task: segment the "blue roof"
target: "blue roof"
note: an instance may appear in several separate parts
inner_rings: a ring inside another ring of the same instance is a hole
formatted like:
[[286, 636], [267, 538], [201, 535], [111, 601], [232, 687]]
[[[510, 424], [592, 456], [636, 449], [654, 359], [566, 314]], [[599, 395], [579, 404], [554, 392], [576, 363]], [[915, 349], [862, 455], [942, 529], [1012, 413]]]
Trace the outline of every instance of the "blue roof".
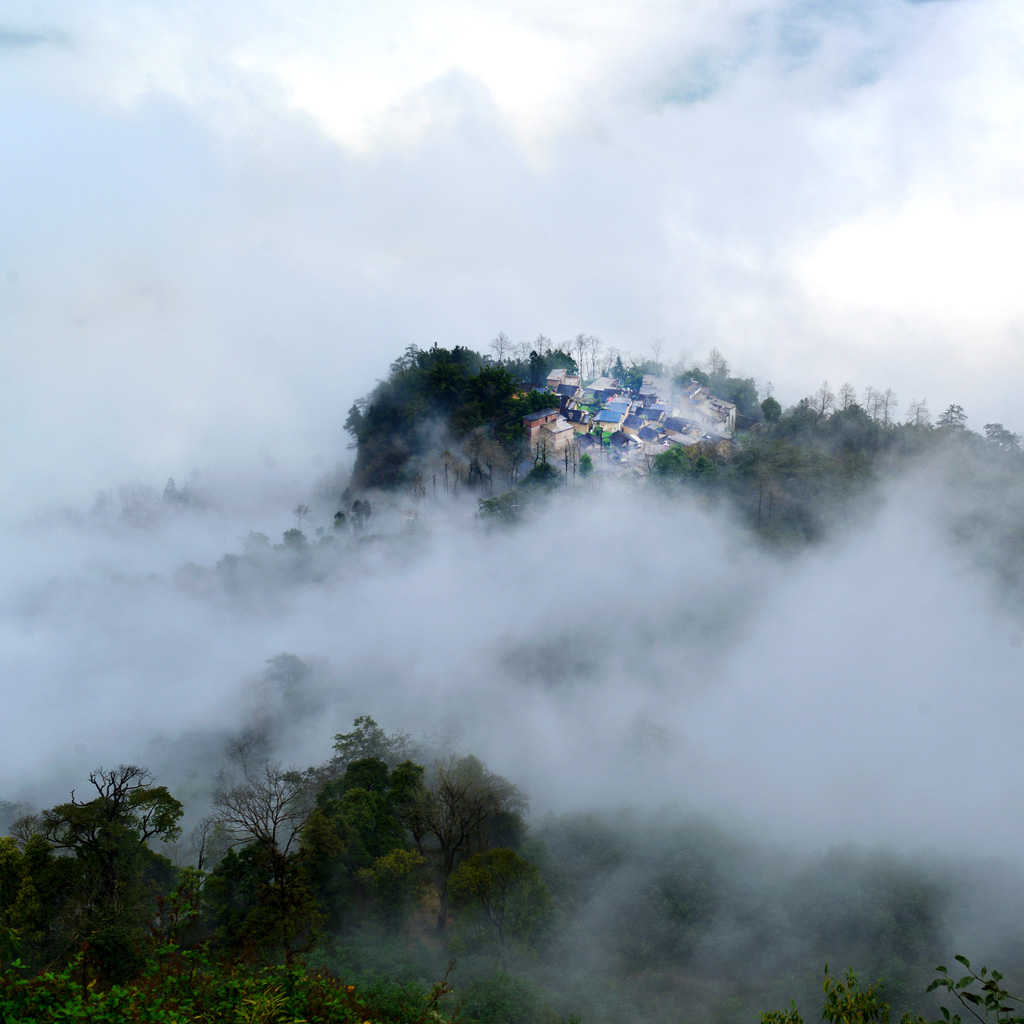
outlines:
[[617, 413], [607, 409], [605, 409], [597, 414], [596, 419], [599, 422], [608, 422], [619, 423], [622, 417], [621, 413]]
[[607, 409], [614, 412], [623, 413], [627, 413], [629, 409], [630, 405], [628, 402], [612, 402], [607, 404]]

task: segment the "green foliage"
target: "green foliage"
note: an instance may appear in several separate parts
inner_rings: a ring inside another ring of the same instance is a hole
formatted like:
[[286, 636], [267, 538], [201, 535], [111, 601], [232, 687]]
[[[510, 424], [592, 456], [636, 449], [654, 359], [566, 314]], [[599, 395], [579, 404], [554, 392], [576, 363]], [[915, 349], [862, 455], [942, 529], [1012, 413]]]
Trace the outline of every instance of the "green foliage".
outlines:
[[449, 880], [449, 891], [452, 904], [483, 923], [496, 937], [503, 966], [509, 949], [514, 944], [527, 944], [545, 923], [550, 905], [550, 890], [540, 879], [538, 869], [509, 848], [486, 850], [462, 862]]
[[[1020, 1013], [1024, 1000], [1011, 994], [1002, 984], [1004, 977], [1000, 972], [983, 967], [980, 972], [974, 971], [965, 955], [958, 955], [954, 958], [969, 972], [958, 979], [940, 964], [936, 969], [939, 975], [927, 988], [927, 992], [938, 990], [945, 991], [954, 996], [968, 1014], [967, 1020], [1008, 1024], [1024, 1024], [1024, 1016]], [[889, 1024], [891, 1007], [881, 996], [881, 982], [861, 989], [856, 973], [850, 968], [842, 980], [830, 977], [826, 964], [823, 988], [825, 997], [821, 1018], [833, 1024]], [[803, 1024], [803, 1018], [794, 1006], [788, 1011], [761, 1014], [762, 1024]], [[942, 1006], [940, 1024], [964, 1024], [960, 1013], [953, 1014], [948, 1007]], [[923, 1016], [909, 1012], [900, 1017], [900, 1024], [927, 1024]]]
[[782, 408], [779, 402], [773, 396], [768, 396], [759, 404], [765, 421], [770, 424], [774, 424], [780, 419], [782, 412]]
[[479, 515], [484, 519], [508, 523], [518, 521], [528, 501], [527, 497], [515, 491], [509, 491], [491, 498], [481, 498], [478, 502]]
[[651, 359], [632, 362], [628, 367], [623, 367], [621, 371], [616, 373], [616, 377], [624, 388], [635, 391], [640, 389], [644, 375], [664, 376], [665, 368], [659, 361]]
[[580, 457], [579, 466], [580, 475], [584, 477], [590, 476], [594, 471], [594, 466], [592, 458], [588, 453], [584, 453]]
[[652, 474], [655, 478], [664, 481], [678, 481], [688, 479], [708, 481], [718, 473], [718, 467], [704, 445], [695, 445], [687, 447], [679, 445], [675, 445], [655, 457]]
[[332, 766], [339, 770], [344, 770], [351, 762], [367, 759], [380, 759], [389, 766], [393, 766], [407, 759], [411, 750], [409, 734], [402, 732], [387, 734], [371, 716], [365, 715], [355, 718], [352, 732], [334, 735], [334, 755], [331, 761]]
[[397, 848], [376, 859], [371, 867], [363, 872], [364, 880], [373, 895], [377, 913], [389, 928], [396, 930], [408, 920], [426, 886], [426, 862], [423, 854], [418, 851]]
[[170, 843], [179, 837], [182, 805], [144, 769], [134, 765], [122, 765], [115, 769], [96, 769], [88, 778], [96, 796], [81, 802], [72, 791], [71, 800], [44, 812], [32, 824], [33, 833], [27, 840], [21, 857], [18, 895], [8, 910], [12, 924], [24, 930], [32, 955], [47, 958], [63, 956], [87, 937], [97, 945], [88, 961], [101, 976], [120, 975], [120, 961], [128, 959], [133, 936], [151, 916], [155, 894], [171, 890], [174, 872], [169, 862], [149, 849], [147, 843], [155, 839]]
[[362, 990], [323, 970], [312, 970], [299, 965], [254, 969], [236, 961], [214, 961], [202, 950], [191, 952], [171, 944], [152, 952], [141, 975], [127, 982], [101, 986], [83, 981], [81, 956], [63, 970], [25, 978], [15, 965], [0, 974], [0, 1021], [25, 1024], [59, 1021], [105, 1024], [182, 1024], [186, 1021], [222, 1021], [249, 1024], [356, 1024], [371, 1020], [378, 1024], [423, 1024], [428, 1020], [443, 1024], [450, 1020], [443, 1008], [452, 998], [446, 978], [428, 990], [413, 986]]
[[527, 489], [542, 490], [549, 490], [557, 486], [561, 478], [559, 473], [548, 461], [540, 461], [530, 471], [523, 480], [523, 487]]
[[540, 1001], [535, 988], [527, 980], [499, 972], [489, 978], [477, 980], [464, 991], [459, 1019], [466, 1024], [533, 1024], [540, 1015]]
[[[983, 967], [978, 973], [972, 968], [969, 960], [964, 955], [958, 955], [954, 958], [969, 972], [958, 979], [950, 975], [945, 965], [935, 968], [940, 976], [931, 983], [927, 991], [941, 989], [953, 995], [973, 1020], [1002, 1022], [1006, 1024], [1024, 1024], [1024, 1000], [1012, 994], [1002, 986], [1004, 977], [1000, 972]], [[951, 1024], [961, 1024], [963, 1018], [958, 1014], [951, 1015], [945, 1006], [942, 1010], [943, 1019]]]
[[966, 431], [967, 416], [962, 407], [956, 404], [951, 404], [939, 417], [937, 423], [938, 428], [948, 433], [957, 434]]
[[[437, 421], [456, 440], [481, 427], [493, 438], [506, 441], [523, 437], [522, 416], [558, 403], [549, 392], [521, 392], [521, 381], [503, 365], [490, 365], [481, 354], [459, 346], [449, 350], [436, 347], [424, 351], [412, 345], [392, 366], [390, 375], [371, 394], [351, 407], [344, 427], [354, 436], [358, 449], [353, 479], [357, 487], [394, 487], [406, 481], [417, 458], [425, 454], [433, 437], [431, 421]], [[549, 362], [574, 368], [571, 358], [557, 351], [533, 354], [527, 373], [539, 385], [547, 376]]]
[[[413, 857], [397, 856], [407, 852], [411, 841], [419, 843], [425, 830], [420, 810], [425, 799], [422, 767], [408, 760], [390, 770], [382, 758], [366, 757], [349, 762], [342, 776], [323, 783], [316, 796], [317, 809], [303, 835], [303, 848], [307, 857], [304, 869], [329, 920], [336, 925], [365, 893], [374, 903], [375, 913], [391, 927], [396, 927], [407, 917], [422, 880], [420, 853]], [[339, 758], [368, 748], [394, 754], [406, 741], [387, 737], [371, 718], [356, 719], [356, 733], [339, 738]]]
[[756, 416], [756, 412], [759, 408], [757, 387], [753, 378], [742, 378], [729, 377], [715, 383], [714, 391], [717, 396], [736, 405], [738, 414], [747, 417]]

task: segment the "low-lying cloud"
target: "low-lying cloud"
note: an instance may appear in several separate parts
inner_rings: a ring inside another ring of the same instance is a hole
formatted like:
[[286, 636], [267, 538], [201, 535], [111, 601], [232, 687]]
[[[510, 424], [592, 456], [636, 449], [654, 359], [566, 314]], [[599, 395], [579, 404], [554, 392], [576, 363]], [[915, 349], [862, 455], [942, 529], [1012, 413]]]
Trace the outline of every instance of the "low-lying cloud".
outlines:
[[[529, 793], [535, 814], [622, 805], [702, 811], [744, 829], [815, 848], [846, 841], [968, 853], [1016, 853], [1022, 822], [1010, 809], [1021, 773], [1021, 621], [991, 575], [950, 538], [945, 486], [924, 477], [888, 488], [879, 507], [829, 542], [782, 557], [758, 548], [721, 508], [641, 486], [557, 497], [520, 528], [493, 530], [476, 521], [472, 507], [424, 503], [414, 532], [406, 531], [403, 507], [381, 502], [362, 541], [346, 534], [295, 557], [284, 549], [241, 561], [246, 534], [270, 521], [193, 511], [145, 527], [63, 523], [20, 533], [22, 562], [3, 591], [2, 661], [8, 687], [0, 795], [40, 803], [57, 800], [95, 765], [142, 760], [171, 785], [214, 771], [225, 738], [256, 722], [271, 722], [280, 757], [306, 765], [328, 757], [333, 736], [362, 713], [433, 743], [440, 737], [478, 755]], [[288, 700], [265, 676], [266, 661], [283, 652], [298, 656], [310, 668], [301, 698]]]

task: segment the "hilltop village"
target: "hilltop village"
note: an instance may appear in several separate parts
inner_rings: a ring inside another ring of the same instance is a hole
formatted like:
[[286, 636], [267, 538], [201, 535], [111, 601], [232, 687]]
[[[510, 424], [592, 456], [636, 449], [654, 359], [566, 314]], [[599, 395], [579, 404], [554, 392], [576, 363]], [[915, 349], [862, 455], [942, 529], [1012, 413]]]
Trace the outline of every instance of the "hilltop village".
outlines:
[[645, 374], [638, 389], [627, 389], [614, 378], [602, 376], [583, 386], [580, 374], [556, 367], [548, 375], [544, 389], [558, 399], [558, 404], [525, 415], [522, 422], [535, 459], [565, 453], [574, 443], [579, 453], [606, 457], [623, 467], [649, 465], [649, 460], [677, 445], [691, 447], [702, 443], [727, 447], [736, 427], [736, 405], [715, 396], [706, 385], [692, 379], [682, 386], [670, 377]]
[[345, 426], [354, 439], [357, 452], [351, 491], [404, 488], [415, 495], [436, 487], [476, 486], [493, 495], [500, 487], [515, 488], [529, 475], [534, 483], [550, 469], [566, 472], [650, 473], [660, 455], [672, 459], [689, 451], [688, 465], [709, 457], [720, 463], [731, 456], [734, 433], [762, 421], [756, 385], [749, 379], [731, 377], [723, 358], [708, 373], [697, 367], [672, 373], [659, 361], [591, 360], [587, 377], [581, 350], [576, 358], [562, 347], [530, 351], [528, 355], [495, 359], [464, 347], [423, 349], [411, 344], [372, 393], [352, 405]]

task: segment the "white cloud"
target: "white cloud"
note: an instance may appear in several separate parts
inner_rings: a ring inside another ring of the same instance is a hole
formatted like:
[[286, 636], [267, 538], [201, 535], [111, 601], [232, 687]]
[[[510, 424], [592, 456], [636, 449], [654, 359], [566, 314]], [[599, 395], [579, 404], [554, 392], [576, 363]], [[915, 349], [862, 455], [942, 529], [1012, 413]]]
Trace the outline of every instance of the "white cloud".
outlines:
[[0, 166], [0, 188], [15, 197], [0, 240], [0, 279], [13, 397], [0, 412], [0, 430], [14, 438], [2, 507], [17, 516], [51, 496], [83, 500], [95, 487], [138, 476], [156, 482], [193, 464], [228, 463], [273, 449], [281, 460], [344, 455], [343, 413], [409, 342], [484, 346], [499, 329], [520, 338], [595, 333], [622, 350], [642, 352], [654, 336], [698, 359], [714, 343], [745, 373], [774, 381], [780, 399], [793, 402], [823, 378], [878, 385], [1019, 427], [1014, 380], [1021, 366], [1018, 229], [1023, 218], [1019, 6], [1010, 2], [797, 4], [775, 0], [644, 4], [407, 2], [354, 10], [336, 5], [224, 4], [129, 4], [106, 0], [86, 7], [24, 3], [7, 11], [8, 28], [39, 41], [3, 50], [0, 145], [14, 157]]

